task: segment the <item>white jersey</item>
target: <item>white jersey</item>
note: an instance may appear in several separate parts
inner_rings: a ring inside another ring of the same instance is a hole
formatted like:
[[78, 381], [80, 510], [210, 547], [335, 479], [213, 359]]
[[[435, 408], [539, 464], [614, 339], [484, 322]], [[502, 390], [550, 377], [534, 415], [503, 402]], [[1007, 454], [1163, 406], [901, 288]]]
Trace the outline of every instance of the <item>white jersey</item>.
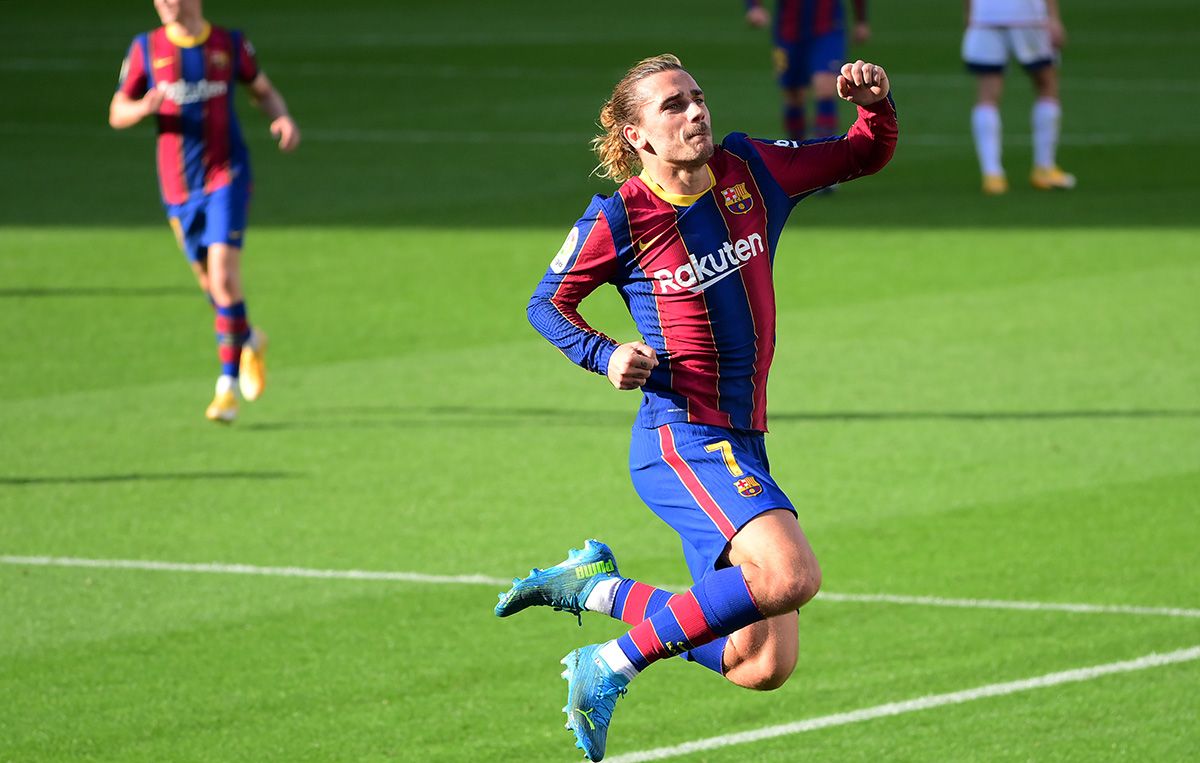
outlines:
[[1048, 19], [1045, 0], [971, 0], [969, 26], [1037, 26], [1044, 25]]

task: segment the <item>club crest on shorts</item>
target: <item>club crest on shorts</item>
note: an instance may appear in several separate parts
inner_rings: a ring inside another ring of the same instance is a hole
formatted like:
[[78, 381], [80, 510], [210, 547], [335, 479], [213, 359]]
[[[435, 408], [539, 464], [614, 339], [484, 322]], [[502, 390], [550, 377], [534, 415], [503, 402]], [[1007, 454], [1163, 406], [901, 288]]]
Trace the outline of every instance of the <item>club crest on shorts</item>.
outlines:
[[722, 190], [721, 194], [726, 207], [734, 214], [744, 214], [750, 210], [753, 206], [753, 198], [746, 188], [746, 183], [739, 183]]
[[745, 497], [753, 497], [762, 493], [763, 489], [760, 483], [752, 476], [747, 476], [743, 478], [736, 480], [734, 484], [740, 494]]

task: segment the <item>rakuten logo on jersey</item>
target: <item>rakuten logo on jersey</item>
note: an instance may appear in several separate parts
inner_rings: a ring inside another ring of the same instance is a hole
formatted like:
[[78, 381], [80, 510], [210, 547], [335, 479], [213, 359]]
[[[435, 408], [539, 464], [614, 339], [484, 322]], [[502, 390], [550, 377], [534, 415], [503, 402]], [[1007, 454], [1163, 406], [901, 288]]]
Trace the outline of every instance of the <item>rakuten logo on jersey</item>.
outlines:
[[689, 253], [689, 262], [674, 270], [662, 269], [656, 271], [652, 274], [658, 282], [662, 294], [681, 291], [686, 289], [694, 293], [699, 293], [745, 266], [752, 258], [764, 252], [765, 248], [761, 234], [754, 233], [733, 243], [727, 242], [715, 252], [698, 257]]
[[228, 84], [223, 81], [214, 81], [202, 80], [195, 82], [189, 82], [178, 80], [174, 82], [159, 84], [165, 98], [180, 106], [205, 101], [212, 98], [224, 96], [227, 92]]

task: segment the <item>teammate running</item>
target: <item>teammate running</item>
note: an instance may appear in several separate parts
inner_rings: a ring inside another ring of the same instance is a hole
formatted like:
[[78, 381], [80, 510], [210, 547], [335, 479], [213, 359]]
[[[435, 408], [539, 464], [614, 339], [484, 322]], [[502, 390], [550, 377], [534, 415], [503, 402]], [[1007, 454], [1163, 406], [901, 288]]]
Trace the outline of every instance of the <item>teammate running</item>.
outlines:
[[258, 66], [253, 47], [240, 32], [210, 25], [203, 17], [200, 0], [153, 0], [163, 26], [134, 38], [122, 67], [120, 81], [110, 104], [109, 124], [123, 130], [153, 115], [157, 122], [157, 163], [161, 194], [170, 224], [202, 290], [208, 295], [216, 313], [214, 321], [221, 369], [214, 398], [204, 413], [209, 420], [228, 423], [237, 418], [238, 394], [249, 402], [258, 399], [265, 385], [267, 335], [249, 325], [239, 265], [252, 186], [249, 158], [234, 111], [233, 94], [235, 83], [247, 84], [254, 104], [270, 119], [270, 129], [282, 150], [289, 153], [299, 145], [301, 135], [278, 91]]

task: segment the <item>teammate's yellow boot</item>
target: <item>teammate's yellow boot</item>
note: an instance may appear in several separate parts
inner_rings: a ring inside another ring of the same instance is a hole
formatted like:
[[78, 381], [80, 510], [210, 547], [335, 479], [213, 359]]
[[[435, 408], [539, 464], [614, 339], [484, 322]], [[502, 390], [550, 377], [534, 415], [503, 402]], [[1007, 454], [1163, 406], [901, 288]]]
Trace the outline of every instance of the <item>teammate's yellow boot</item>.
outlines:
[[1074, 175], [1065, 172], [1057, 166], [1036, 167], [1032, 170], [1030, 181], [1033, 188], [1040, 190], [1066, 190], [1073, 189], [1076, 185], [1076, 179]]
[[268, 341], [267, 334], [256, 328], [252, 330], [250, 339], [243, 346], [240, 358], [239, 373], [239, 386], [242, 398], [248, 401], [254, 401], [259, 398], [266, 384], [266, 366], [265, 357]]
[[238, 403], [236, 390], [232, 378], [228, 376], [221, 376], [217, 382], [215, 395], [205, 412], [206, 418], [217, 423], [231, 423], [236, 419], [238, 411]]
[[982, 192], [986, 195], [1001, 195], [1007, 192], [1009, 187], [1005, 174], [984, 174], [982, 181]]

